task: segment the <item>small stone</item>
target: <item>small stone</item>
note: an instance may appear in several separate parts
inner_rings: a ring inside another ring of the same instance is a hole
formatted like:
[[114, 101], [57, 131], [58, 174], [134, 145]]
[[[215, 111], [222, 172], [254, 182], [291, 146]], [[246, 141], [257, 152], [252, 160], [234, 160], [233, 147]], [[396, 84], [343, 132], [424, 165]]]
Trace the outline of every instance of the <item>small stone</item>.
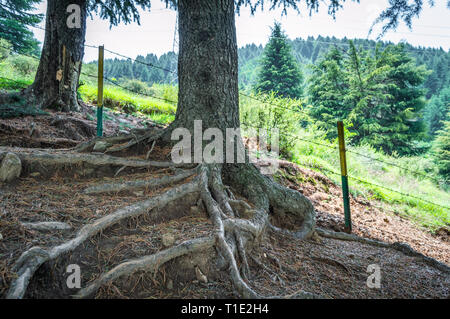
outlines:
[[11, 182], [15, 179], [19, 177], [22, 169], [21, 162], [20, 158], [15, 154], [10, 152], [5, 155], [5, 156], [2, 161], [0, 167], [0, 181], [5, 182]]
[[201, 271], [197, 265], [195, 268], [196, 277], [199, 282], [207, 283], [208, 282], [207, 278]]
[[168, 247], [172, 246], [175, 242], [175, 239], [173, 235], [169, 233], [167, 233], [162, 236], [162, 243], [164, 247]]
[[93, 150], [95, 152], [102, 152], [106, 151], [107, 148], [111, 146], [111, 144], [103, 141], [99, 141], [95, 143]]
[[3, 240], [3, 236], [0, 232], [0, 241]]
[[172, 279], [168, 279], [166, 284], [166, 288], [170, 290], [174, 289], [173, 288], [173, 281]]

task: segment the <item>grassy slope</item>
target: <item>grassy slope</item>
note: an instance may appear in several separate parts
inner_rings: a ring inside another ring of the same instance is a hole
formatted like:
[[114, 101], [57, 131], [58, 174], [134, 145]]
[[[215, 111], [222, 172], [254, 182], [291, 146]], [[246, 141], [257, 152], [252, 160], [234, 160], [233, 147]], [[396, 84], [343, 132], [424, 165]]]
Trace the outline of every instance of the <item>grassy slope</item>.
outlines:
[[[308, 118], [304, 115], [286, 110], [277, 113], [266, 104], [241, 96], [241, 119], [245, 119], [248, 124], [258, 126], [258, 116], [275, 117], [273, 121], [265, 121], [262, 125], [276, 125], [296, 136], [323, 144], [328, 144], [330, 147], [315, 144], [293, 138], [289, 139], [292, 160], [298, 164], [324, 173], [340, 185], [340, 176], [331, 172], [339, 173], [339, 157], [336, 147], [336, 143], [328, 143], [310, 122], [306, 129], [292, 123], [297, 121], [308, 122]], [[436, 186], [434, 182], [413, 175], [409, 172], [386, 164], [371, 160], [349, 153], [348, 158], [349, 176], [401, 192], [411, 194], [417, 197], [445, 206], [450, 202], [450, 194]], [[405, 216], [433, 231], [441, 227], [450, 225], [450, 213], [448, 209], [438, 207], [414, 198], [407, 197], [380, 187], [363, 183], [350, 178], [350, 188], [353, 193], [363, 194], [368, 198], [377, 198], [386, 203], [386, 210]], [[173, 120], [176, 109], [175, 105], [153, 98], [135, 94], [114, 86], [109, 85], [104, 88], [105, 106], [134, 113], [143, 114], [160, 123], [169, 123]], [[427, 174], [434, 168], [431, 160], [425, 157], [394, 158], [377, 152], [373, 148], [363, 147], [352, 147], [355, 151], [386, 162], [394, 163], [412, 170]], [[84, 85], [80, 87], [79, 92], [84, 101], [95, 103], [97, 94], [95, 79], [82, 77]], [[24, 84], [31, 83], [32, 75], [15, 72], [7, 63], [0, 64], [0, 76], [11, 78]], [[151, 89], [152, 95], [166, 99], [176, 101], [176, 88], [162, 85], [154, 85]], [[17, 89], [19, 85], [0, 79], [0, 88]], [[297, 107], [298, 101], [277, 100], [276, 103], [286, 105], [292, 109]], [[289, 118], [290, 124], [279, 124]], [[277, 114], [281, 116], [281, 120], [276, 118]]]

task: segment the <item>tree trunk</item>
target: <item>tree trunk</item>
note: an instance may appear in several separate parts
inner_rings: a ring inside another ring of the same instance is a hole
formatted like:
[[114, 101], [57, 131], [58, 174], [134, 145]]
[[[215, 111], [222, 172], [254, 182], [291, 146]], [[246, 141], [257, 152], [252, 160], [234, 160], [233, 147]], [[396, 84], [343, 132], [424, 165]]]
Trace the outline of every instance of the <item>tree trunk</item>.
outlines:
[[[86, 29], [86, 19], [87, 13], [86, 4], [86, 0], [48, 0], [47, 6], [45, 38], [40, 61], [34, 83], [30, 87], [28, 91], [39, 107], [44, 108], [53, 108], [64, 111], [76, 111], [80, 109], [77, 100], [77, 90], [84, 52], [84, 45]], [[73, 4], [80, 6], [80, 26], [69, 28], [68, 19], [73, 22], [71, 17], [72, 11], [67, 12], [68, 6]]]
[[186, 127], [192, 132], [194, 120], [202, 120], [203, 129], [214, 127], [222, 129], [239, 127], [238, 76], [238, 61], [235, 23], [234, 0], [180, 0], [178, 4], [179, 20], [179, 58], [178, 63], [179, 85], [179, 99], [176, 117], [172, 127]]

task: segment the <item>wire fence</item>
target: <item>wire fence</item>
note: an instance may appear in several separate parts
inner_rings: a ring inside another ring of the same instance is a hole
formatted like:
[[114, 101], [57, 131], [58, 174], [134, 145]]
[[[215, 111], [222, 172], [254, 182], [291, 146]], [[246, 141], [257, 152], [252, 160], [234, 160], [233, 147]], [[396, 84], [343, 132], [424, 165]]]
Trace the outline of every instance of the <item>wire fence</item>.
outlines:
[[[439, 179], [434, 177], [391, 162], [384, 161], [358, 152], [348, 148], [347, 152], [378, 162], [407, 171], [413, 174], [440, 183]], [[349, 176], [349, 178], [360, 183], [384, 189], [401, 195], [402, 196], [411, 198], [445, 209], [450, 210], [450, 207], [438, 204], [434, 202], [406, 193], [401, 192], [384, 186], [372, 183], [364, 180]], [[126, 87], [107, 77], [104, 77], [109, 83], [126, 91], [136, 94], [156, 99], [172, 104], [176, 106], [178, 102], [160, 97], [148, 93], [136, 91]], [[240, 95], [270, 106], [284, 109], [288, 111], [309, 115], [307, 112], [299, 109], [295, 109], [266, 101], [245, 93], [239, 93]], [[290, 134], [286, 132], [280, 132], [281, 135], [312, 144], [332, 149], [338, 149], [338, 145], [334, 146], [312, 140], [302, 138], [296, 135]], [[104, 50], [116, 55], [150, 67], [160, 69], [168, 72], [175, 73], [174, 71], [132, 58], [119, 53], [104, 49]], [[0, 47], [10, 50], [17, 54], [39, 60], [40, 58], [30, 54], [20, 53], [12, 50], [12, 48], [0, 45]], [[335, 175], [339, 175], [341, 174], [322, 167], [310, 167], [310, 168], [322, 170]], [[81, 72], [82, 75], [97, 79], [99, 76]], [[2, 79], [11, 81], [22, 85], [23, 83], [10, 79], [4, 77], [0, 77]], [[84, 45], [91, 48], [99, 48], [98, 46], [90, 45]], [[246, 123], [242, 123], [243, 125], [247, 125]]]

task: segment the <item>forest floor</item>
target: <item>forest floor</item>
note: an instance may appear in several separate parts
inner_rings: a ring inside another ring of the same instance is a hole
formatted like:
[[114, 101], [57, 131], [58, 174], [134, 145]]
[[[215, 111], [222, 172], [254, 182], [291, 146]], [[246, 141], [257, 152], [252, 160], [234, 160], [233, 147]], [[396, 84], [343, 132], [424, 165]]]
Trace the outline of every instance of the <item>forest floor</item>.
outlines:
[[[416, 256], [412, 256], [391, 248], [383, 248], [353, 241], [345, 241], [320, 237], [303, 241], [268, 232], [249, 260], [251, 285], [259, 294], [267, 296], [287, 296], [301, 290], [316, 293], [328, 298], [450, 298], [450, 273], [433, 267]], [[51, 247], [73, 238], [80, 227], [135, 201], [143, 200], [168, 188], [109, 194], [87, 194], [82, 191], [92, 185], [108, 182], [153, 178], [174, 173], [169, 169], [146, 169], [130, 173], [125, 170], [114, 176], [84, 176], [83, 171], [70, 177], [59, 171], [48, 179], [36, 174], [26, 174], [12, 184], [0, 184], [0, 280], [0, 296], [4, 296], [14, 276], [11, 266], [24, 251], [34, 246]], [[74, 292], [65, 286], [67, 275], [64, 269], [70, 264], [79, 264], [82, 271], [82, 287], [122, 261], [157, 252], [165, 248], [164, 237], [171, 235], [174, 245], [195, 237], [211, 235], [213, 228], [204, 209], [188, 204], [180, 206], [177, 216], [166, 216], [163, 211], [156, 215], [147, 215], [131, 219], [113, 226], [87, 241], [68, 256], [43, 265], [37, 272], [28, 289], [27, 298], [70, 297]], [[209, 279], [207, 283], [196, 280], [195, 274], [183, 274], [181, 262], [174, 260], [160, 267], [156, 274], [140, 272], [117, 280], [101, 288], [94, 297], [104, 298], [236, 298], [229, 281], [222, 278]], [[359, 236], [392, 243], [399, 242], [406, 243], [417, 251], [448, 265], [450, 261], [450, 234], [446, 228], [432, 234], [384, 208], [383, 203], [361, 197], [351, 197], [353, 233]], [[95, 136], [94, 109], [89, 109], [90, 115], [54, 113], [46, 115], [7, 119], [0, 119], [0, 149], [21, 152], [21, 148], [68, 148]], [[344, 221], [340, 187], [323, 175], [285, 161], [280, 161], [280, 170], [276, 177], [283, 184], [302, 193], [312, 201], [317, 212], [317, 225], [325, 229], [343, 231]], [[142, 119], [124, 115], [109, 113], [104, 124], [105, 135], [111, 135], [135, 127], [143, 128]], [[22, 222], [56, 221], [68, 223], [72, 229], [45, 232], [27, 228]], [[366, 269], [373, 264], [379, 265], [381, 272], [381, 288], [369, 288], [366, 283], [370, 273]], [[169, 151], [156, 147], [151, 156], [159, 158], [166, 157]]]

